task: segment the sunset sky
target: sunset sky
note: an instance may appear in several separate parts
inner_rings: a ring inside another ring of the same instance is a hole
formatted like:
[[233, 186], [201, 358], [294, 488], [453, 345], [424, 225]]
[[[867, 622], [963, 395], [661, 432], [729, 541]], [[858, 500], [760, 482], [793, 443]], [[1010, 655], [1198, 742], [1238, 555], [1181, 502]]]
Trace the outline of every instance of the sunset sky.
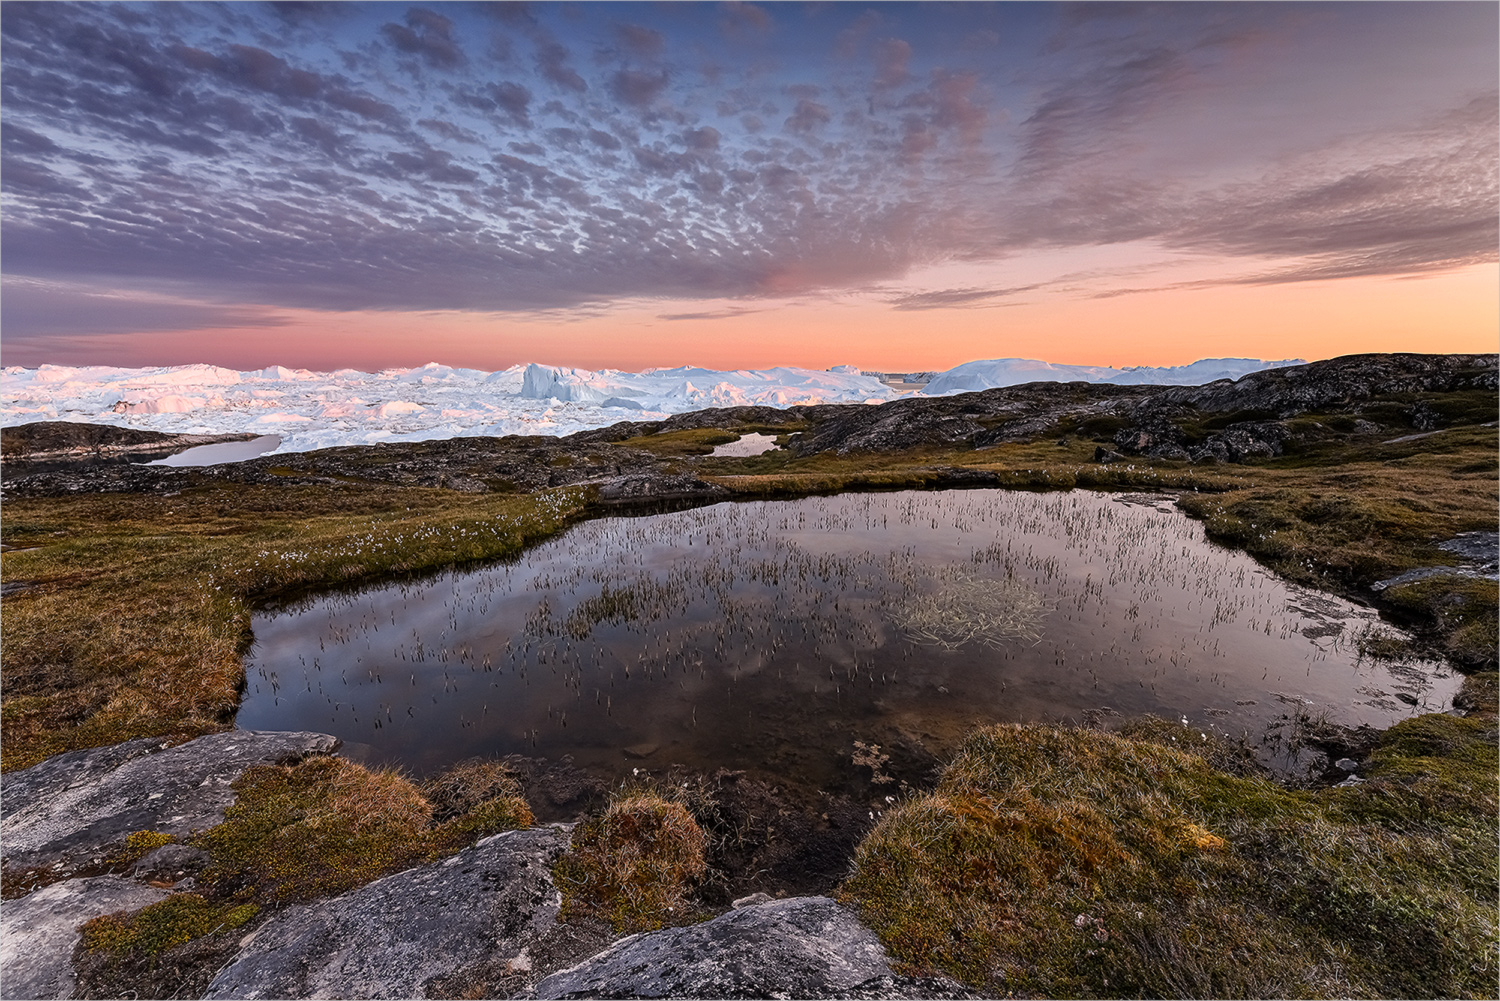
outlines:
[[1164, 4], [81, 4], [7, 2], [0, 7], [3, 225], [0, 359], [6, 364], [225, 365], [377, 368], [433, 361], [494, 370], [523, 360], [589, 367], [847, 365], [882, 371], [935, 370], [976, 358], [1027, 357], [1081, 365], [1183, 364], [1202, 357], [1321, 358], [1357, 351], [1496, 351], [1500, 325], [1497, 81], [1500, 77], [1500, 7], [1494, 3]]

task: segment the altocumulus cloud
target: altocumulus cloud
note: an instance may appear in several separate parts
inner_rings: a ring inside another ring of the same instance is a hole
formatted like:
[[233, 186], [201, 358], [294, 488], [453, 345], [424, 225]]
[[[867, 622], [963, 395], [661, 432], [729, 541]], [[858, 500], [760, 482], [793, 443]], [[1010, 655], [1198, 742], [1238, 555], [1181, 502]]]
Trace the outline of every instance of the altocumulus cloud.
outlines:
[[[630, 297], [737, 298], [872, 286], [925, 263], [997, 259], [1031, 250], [1144, 240], [1243, 263], [1242, 280], [1272, 282], [1360, 274], [1412, 274], [1496, 259], [1495, 9], [1490, 5], [1338, 7], [1179, 5], [1151, 15], [1133, 8], [962, 5], [939, 12], [911, 7], [600, 6], [67, 4], [9, 4], [0, 25], [6, 274], [69, 284], [24, 286], [22, 306], [7, 310], [7, 334], [41, 330], [62, 289], [196, 290], [203, 300], [320, 308], [523, 310], [566, 308]], [[898, 310], [993, 304], [1017, 289], [963, 288], [891, 299]], [[161, 298], [136, 306], [141, 324], [192, 318]], [[1375, 83], [1409, 62], [1411, 80], [1395, 91]], [[1196, 129], [1184, 120], [1250, 124]]]

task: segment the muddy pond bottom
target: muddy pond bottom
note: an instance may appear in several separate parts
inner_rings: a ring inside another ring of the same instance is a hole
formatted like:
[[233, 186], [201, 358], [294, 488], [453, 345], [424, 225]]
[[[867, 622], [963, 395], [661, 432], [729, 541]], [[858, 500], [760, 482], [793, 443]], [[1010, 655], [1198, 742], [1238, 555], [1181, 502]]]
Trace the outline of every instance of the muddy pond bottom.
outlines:
[[240, 728], [317, 730], [341, 737], [348, 756], [424, 776], [472, 755], [524, 755], [569, 763], [610, 781], [680, 765], [689, 770], [739, 769], [811, 788], [869, 793], [922, 783], [973, 726], [999, 722], [1055, 721], [1104, 725], [1147, 712], [1252, 743], [1265, 762], [1285, 772], [1301, 765], [1295, 730], [1310, 720], [1383, 727], [1412, 714], [1447, 709], [1461, 679], [1441, 665], [1362, 658], [1361, 641], [1395, 632], [1366, 607], [1289, 586], [1240, 553], [1206, 542], [1202, 528], [1159, 496], [971, 490], [848, 495], [777, 502], [729, 503], [648, 517], [610, 517], [583, 523], [514, 562], [304, 602], [256, 615]]

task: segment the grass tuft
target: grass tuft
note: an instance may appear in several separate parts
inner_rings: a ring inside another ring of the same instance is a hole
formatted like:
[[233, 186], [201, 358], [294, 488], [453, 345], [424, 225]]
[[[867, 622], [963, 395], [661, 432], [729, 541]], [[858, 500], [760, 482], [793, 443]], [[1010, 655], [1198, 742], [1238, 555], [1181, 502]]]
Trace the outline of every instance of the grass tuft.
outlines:
[[583, 822], [574, 832], [572, 844], [553, 870], [564, 896], [563, 918], [591, 916], [609, 920], [619, 932], [653, 930], [688, 918], [691, 908], [686, 894], [694, 882], [705, 876], [707, 839], [685, 806], [650, 792], [638, 792], [622, 795], [611, 804], [602, 816]]

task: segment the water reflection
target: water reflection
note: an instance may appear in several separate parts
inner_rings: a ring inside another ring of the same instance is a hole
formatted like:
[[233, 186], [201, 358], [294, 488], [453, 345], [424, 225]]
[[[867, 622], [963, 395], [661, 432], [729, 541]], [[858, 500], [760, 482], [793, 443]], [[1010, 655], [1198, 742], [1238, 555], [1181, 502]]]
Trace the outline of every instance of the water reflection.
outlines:
[[1093, 720], [1151, 712], [1254, 741], [1285, 715], [1323, 714], [1335, 722], [1385, 726], [1414, 712], [1446, 708], [1459, 680], [1435, 664], [1372, 662], [1359, 656], [1359, 636], [1382, 627], [1369, 609], [1288, 586], [1242, 554], [1204, 542], [1202, 529], [1158, 497], [983, 491], [847, 495], [782, 502], [733, 503], [643, 518], [608, 518], [584, 523], [512, 564], [314, 601], [256, 617], [241, 728], [317, 729], [341, 736], [352, 756], [428, 772], [473, 754], [572, 755], [575, 765], [617, 776], [637, 767], [745, 768], [833, 786], [850, 779], [856, 740], [946, 757], [967, 728], [990, 721]]

